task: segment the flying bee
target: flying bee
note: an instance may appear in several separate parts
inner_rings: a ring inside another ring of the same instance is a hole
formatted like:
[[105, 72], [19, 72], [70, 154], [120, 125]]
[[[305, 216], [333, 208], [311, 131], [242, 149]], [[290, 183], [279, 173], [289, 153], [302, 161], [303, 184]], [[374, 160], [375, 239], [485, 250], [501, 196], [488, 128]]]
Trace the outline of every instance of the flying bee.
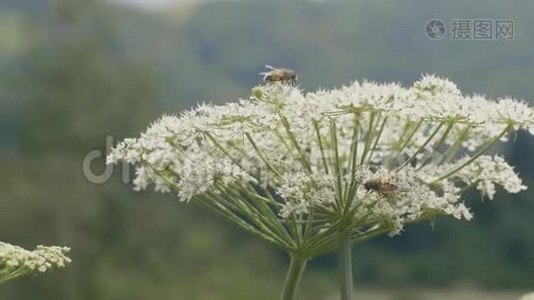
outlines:
[[394, 183], [392, 179], [388, 177], [381, 177], [377, 178], [371, 179], [364, 183], [364, 186], [368, 192], [376, 192], [384, 196], [389, 199], [389, 197], [394, 195], [394, 193], [398, 190], [398, 186]]
[[276, 82], [287, 83], [294, 85], [298, 79], [296, 74], [293, 70], [285, 68], [275, 68], [269, 65], [265, 65], [266, 68], [270, 70], [270, 71], [263, 72], [259, 73], [259, 75], [263, 75], [263, 81], [267, 83], [272, 83]]

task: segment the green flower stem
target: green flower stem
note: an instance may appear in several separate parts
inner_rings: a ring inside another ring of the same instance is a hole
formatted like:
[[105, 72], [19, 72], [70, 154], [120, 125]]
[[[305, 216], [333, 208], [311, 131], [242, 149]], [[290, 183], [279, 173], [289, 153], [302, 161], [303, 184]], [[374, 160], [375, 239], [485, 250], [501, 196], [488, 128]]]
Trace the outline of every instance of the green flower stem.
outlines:
[[[358, 243], [384, 234], [389, 232], [393, 229], [389, 227], [381, 227], [379, 224], [368, 231], [364, 233], [356, 233], [351, 236], [351, 243]], [[323, 255], [331, 252], [337, 249], [339, 250], [339, 238], [333, 240], [329, 238], [326, 241], [320, 245], [315, 247], [312, 253], [311, 257], [315, 257]]]
[[224, 154], [235, 164], [241, 169], [252, 177], [258, 180], [260, 179], [258, 175], [252, 173], [243, 166], [240, 162], [240, 161], [233, 157], [232, 156], [228, 151], [228, 150], [224, 148], [218, 140], [212, 135], [208, 132], [205, 132], [204, 135]]
[[292, 300], [296, 299], [296, 294], [300, 281], [308, 260], [308, 258], [299, 254], [294, 253], [290, 255], [290, 265], [287, 274], [281, 299], [284, 300]]
[[449, 147], [443, 155], [441, 160], [438, 164], [448, 163], [451, 159], [455, 157], [456, 154], [461, 147], [460, 147], [465, 138], [468, 134], [469, 130], [471, 129], [471, 125], [467, 125], [458, 135], [455, 142], [454, 142], [452, 146]]
[[353, 134], [351, 142], [351, 146], [349, 156], [350, 158], [349, 163], [351, 171], [351, 179], [350, 184], [346, 183], [345, 191], [344, 196], [346, 202], [343, 214], [347, 214], [346, 213], [350, 207], [354, 197], [353, 196], [354, 190], [357, 184], [355, 178], [356, 180], [356, 170], [358, 149], [360, 120], [361, 116], [358, 112], [354, 117], [353, 128]]
[[315, 249], [320, 247], [325, 244], [333, 238], [335, 238], [334, 241], [338, 240], [337, 239], [337, 231], [338, 231], [336, 227], [338, 225], [339, 221], [340, 220], [338, 220], [328, 226], [325, 226], [323, 231], [321, 231], [316, 234], [308, 239], [305, 246], [307, 250], [311, 249]]
[[[293, 241], [288, 235], [283, 233], [278, 226], [281, 225], [276, 218], [271, 218], [267, 215], [262, 213], [259, 209], [250, 203], [251, 202], [244, 199], [235, 191], [231, 189], [224, 189], [224, 187], [220, 187], [219, 190], [232, 198], [236, 204], [234, 205], [224, 197], [218, 197], [216, 201], [235, 211], [240, 215], [242, 220], [254, 226], [275, 241], [283, 248], [287, 248], [291, 247]], [[244, 216], [251, 216], [249, 217], [242, 217]]]
[[383, 120], [373, 145], [368, 156], [367, 162], [369, 162], [372, 157], [373, 157], [373, 153], [374, 153], [377, 147], [379, 141], [382, 135], [384, 129], [387, 122], [388, 117], [386, 115]]
[[266, 235], [249, 224], [239, 218], [239, 217], [222, 205], [210, 199], [205, 195], [202, 197], [197, 197], [193, 203], [194, 203], [205, 209], [222, 216], [229, 221], [234, 224], [246, 231], [263, 239], [276, 245], [279, 244], [271, 238]]
[[22, 267], [10, 272], [11, 271], [2, 269], [0, 273], [0, 283], [6, 282], [6, 281], [15, 279], [22, 276], [27, 274], [30, 271], [26, 268]]
[[281, 174], [275, 169], [272, 166], [261, 152], [259, 148], [252, 137], [249, 133], [245, 133], [245, 135], [248, 139], [249, 141], [252, 145], [258, 155], [266, 165], [269, 170], [273, 172], [276, 176], [281, 177]]
[[375, 134], [373, 130], [374, 129], [376, 114], [378, 113], [374, 112], [371, 112], [370, 114], [369, 127], [368, 125], [367, 135], [365, 139], [364, 150], [361, 159], [360, 164], [364, 164], [366, 158], [369, 150], [371, 146], [371, 141], [373, 137]]
[[[423, 124], [423, 119], [415, 124], [415, 126], [411, 131], [411, 133], [409, 130], [412, 124], [408, 123], [405, 132], [399, 142], [403, 141], [402, 142], [399, 148], [400, 149], [396, 149], [395, 153], [389, 157], [387, 165], [391, 167], [395, 160], [409, 144], [412, 140], [412, 139], [418, 131], [422, 124]], [[407, 137], [404, 139], [405, 135]]]
[[434, 144], [432, 152], [427, 158], [419, 167], [417, 170], [421, 169], [429, 163], [431, 162], [434, 155], [436, 153], [446, 140], [447, 137], [456, 123], [453, 121], [449, 120], [446, 128], [439, 141], [435, 144]]
[[265, 215], [267, 220], [269, 220], [273, 227], [282, 239], [283, 238], [294, 250], [297, 246], [295, 242], [292, 238], [290, 234], [284, 226], [282, 222], [283, 220], [279, 219], [271, 207], [267, 203], [263, 197], [257, 195], [252, 192], [248, 192], [247, 194], [250, 199], [257, 204], [257, 207], [261, 213]]
[[499, 141], [509, 130], [513, 128], [512, 125], [508, 125], [500, 134], [489, 141], [474, 155], [467, 161], [461, 165], [455, 168], [446, 174], [435, 180], [430, 184], [432, 184], [440, 181], [453, 175], [471, 163], [483, 154], [491, 147]]
[[319, 127], [318, 121], [314, 121], [314, 127], [318, 142], [319, 148], [320, 146], [321, 156], [322, 160], [324, 169], [326, 174], [329, 174], [329, 170], [328, 165], [326, 161], [326, 157], [325, 155], [324, 148], [320, 132]]
[[295, 136], [291, 130], [290, 125], [286, 118], [282, 118], [282, 124], [284, 127], [286, 131], [291, 142], [297, 151], [299, 155], [300, 160], [307, 171], [311, 172], [311, 168], [310, 164], [307, 159], [306, 156], [302, 150]]
[[311, 233], [312, 228], [315, 216], [315, 208], [312, 207], [309, 214], [308, 219], [306, 222], [305, 228], [304, 231], [304, 236], [303, 240], [307, 240], [309, 236]]
[[351, 231], [349, 230], [340, 235], [340, 255], [341, 285], [341, 300], [349, 300], [352, 298], [353, 288], [352, 265], [351, 256], [352, 256], [351, 247]]
[[337, 129], [335, 121], [332, 118], [331, 122], [330, 127], [331, 142], [333, 147], [334, 157], [334, 165], [333, 167], [336, 180], [336, 203], [340, 211], [342, 210], [343, 206], [342, 175], [341, 172], [340, 160], [338, 148], [337, 133]]
[[354, 182], [355, 175], [356, 171], [357, 155], [358, 151], [359, 135], [360, 120], [361, 116], [357, 113], [354, 117], [353, 130], [353, 135], [351, 143], [351, 152], [350, 156], [351, 158], [350, 162], [351, 168], [351, 182]]
[[400, 171], [401, 169], [412, 162], [418, 154], [422, 152], [425, 148], [431, 141], [444, 124], [443, 122], [439, 124], [425, 142], [421, 145], [417, 151], [400, 166], [397, 168], [396, 172]]

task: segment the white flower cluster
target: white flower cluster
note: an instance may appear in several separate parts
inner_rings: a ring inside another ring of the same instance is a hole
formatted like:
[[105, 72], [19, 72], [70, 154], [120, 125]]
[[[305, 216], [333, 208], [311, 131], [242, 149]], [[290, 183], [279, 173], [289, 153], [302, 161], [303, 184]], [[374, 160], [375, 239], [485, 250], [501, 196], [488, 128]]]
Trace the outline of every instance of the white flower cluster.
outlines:
[[511, 166], [500, 156], [487, 156], [485, 155], [478, 158], [462, 170], [458, 172], [457, 177], [467, 184], [476, 184], [476, 188], [485, 196], [492, 200], [496, 191], [495, 189], [495, 185], [501, 185], [508, 193], [517, 193], [527, 188], [522, 182]]
[[283, 174], [280, 185], [276, 189], [276, 193], [290, 205], [283, 205], [279, 215], [285, 218], [294, 213], [299, 214], [304, 214], [309, 213], [310, 206], [321, 205], [329, 205], [335, 200], [334, 182], [334, 178], [324, 173], [309, 174], [301, 171], [297, 172]]
[[[383, 185], [382, 189], [378, 188], [373, 192], [366, 191], [365, 189], [361, 190], [357, 198], [362, 200], [364, 205], [358, 210], [359, 218], [366, 216], [372, 220], [383, 218], [385, 222], [389, 222], [394, 226], [390, 234], [397, 234], [403, 229], [403, 223], [418, 220], [428, 214], [438, 213], [443, 214], [450, 215], [458, 219], [463, 219], [470, 220], [472, 216], [467, 207], [459, 201], [460, 196], [458, 188], [451, 184], [445, 181], [441, 182], [439, 186], [430, 186], [418, 177], [419, 174], [411, 167], [407, 167], [393, 176], [391, 172], [385, 169], [381, 169], [373, 173], [369, 170], [367, 179], [363, 182], [375, 182], [379, 185]], [[388, 189], [387, 184], [392, 186]]]
[[[403, 224], [443, 214], [470, 220], [471, 215], [460, 199], [461, 193], [474, 186], [491, 199], [495, 193], [495, 185], [503, 186], [507, 192], [516, 193], [526, 188], [510, 166], [499, 156], [483, 156], [491, 146], [506, 139], [513, 130], [534, 130], [534, 110], [524, 102], [511, 99], [489, 100], [479, 95], [463, 96], [454, 83], [428, 74], [408, 88], [396, 84], [356, 83], [336, 89], [305, 93], [295, 87], [276, 83], [254, 88], [251, 98], [219, 106], [203, 104], [178, 116], [164, 116], [137, 139], [127, 139], [116, 146], [107, 163], [122, 161], [137, 164], [136, 189], [143, 189], [152, 182], [159, 191], [175, 191], [182, 201], [210, 198], [211, 207], [233, 217], [255, 212], [254, 207], [243, 208], [252, 191], [283, 219], [294, 218], [298, 221], [315, 223], [334, 215], [350, 216], [357, 225], [390, 224], [390, 231], [399, 232]], [[237, 205], [229, 199], [242, 198]], [[241, 211], [232, 215], [232, 209]], [[230, 196], [228, 189], [235, 190]]]
[[21, 247], [2, 242], [0, 242], [0, 282], [29, 274], [43, 273], [53, 268], [60, 268], [64, 267], [71, 262], [71, 259], [65, 255], [71, 250], [67, 247], [51, 246], [43, 246], [39, 245], [36, 250], [30, 251]]

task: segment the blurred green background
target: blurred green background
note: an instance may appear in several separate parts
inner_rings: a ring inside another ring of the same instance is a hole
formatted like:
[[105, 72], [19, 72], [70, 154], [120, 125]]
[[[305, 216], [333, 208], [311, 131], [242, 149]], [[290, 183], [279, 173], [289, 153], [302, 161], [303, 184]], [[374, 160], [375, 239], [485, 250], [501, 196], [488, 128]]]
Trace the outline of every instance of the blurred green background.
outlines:
[[[10, 282], [0, 286], [0, 299], [103, 299], [205, 299], [278, 299], [288, 258], [279, 252], [192, 205], [182, 205], [171, 195], [160, 195], [153, 192], [133, 192], [130, 185], [121, 182], [121, 165], [115, 166], [112, 177], [103, 184], [92, 184], [82, 175], [82, 159], [92, 150], [106, 151], [106, 135], [118, 140], [136, 135], [163, 113], [177, 113], [201, 101], [219, 103], [249, 96], [250, 88], [259, 83], [264, 64], [292, 67], [299, 73], [302, 88], [309, 90], [339, 86], [355, 80], [398, 81], [407, 85], [426, 72], [450, 77], [466, 93], [482, 92], [490, 97], [511, 96], [534, 101], [534, 2], [530, 1], [389, 1], [172, 1], [0, 0], [0, 240], [30, 248], [38, 244], [71, 245], [73, 262], [66, 270]], [[530, 189], [518, 195], [499, 194], [493, 203], [481, 203], [477, 195], [466, 196], [475, 211], [475, 219], [468, 223], [439, 218], [433, 230], [427, 223], [412, 227], [399, 237], [385, 237], [354, 247], [355, 287], [395, 297], [387, 298], [371, 293], [365, 299], [429, 299], [412, 291], [471, 289], [495, 292], [534, 290], [534, 138], [519, 132], [514, 141], [500, 148], [513, 163]], [[425, 37], [425, 23], [437, 17], [448, 23], [454, 18], [514, 19], [514, 41], [451, 41], [448, 36], [438, 42]], [[337, 274], [335, 254], [314, 260], [304, 278], [300, 299], [335, 299]], [[103, 156], [91, 164], [95, 174], [104, 170]]]

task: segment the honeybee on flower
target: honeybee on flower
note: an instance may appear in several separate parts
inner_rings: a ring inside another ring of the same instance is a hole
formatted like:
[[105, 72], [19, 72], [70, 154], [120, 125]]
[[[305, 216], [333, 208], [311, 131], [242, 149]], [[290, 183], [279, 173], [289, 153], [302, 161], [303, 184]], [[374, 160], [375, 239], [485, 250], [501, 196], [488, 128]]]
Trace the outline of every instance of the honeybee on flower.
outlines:
[[272, 83], [276, 82], [287, 83], [294, 85], [297, 81], [297, 76], [295, 71], [290, 69], [284, 68], [276, 68], [269, 65], [264, 66], [271, 71], [262, 72], [258, 74], [264, 76], [263, 81], [267, 83]]
[[379, 177], [370, 179], [365, 182], [364, 185], [367, 191], [371, 192], [373, 191], [387, 197], [393, 195], [398, 189], [398, 185], [394, 183], [394, 182], [393, 178], [384, 175], [384, 176]]

